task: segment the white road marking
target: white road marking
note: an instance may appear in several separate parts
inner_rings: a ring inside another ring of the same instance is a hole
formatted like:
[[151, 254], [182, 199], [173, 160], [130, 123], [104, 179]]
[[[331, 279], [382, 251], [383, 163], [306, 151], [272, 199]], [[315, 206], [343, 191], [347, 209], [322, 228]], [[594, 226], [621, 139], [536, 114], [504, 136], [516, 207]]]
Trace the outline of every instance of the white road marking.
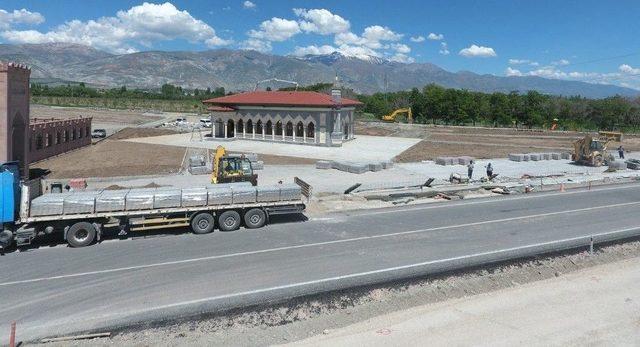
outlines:
[[420, 233], [475, 226], [507, 222], [526, 219], [597, 210], [636, 205], [640, 205], [640, 201], [636, 202], [632, 202], [570, 210], [552, 212], [484, 221], [413, 230], [384, 234], [358, 237], [352, 238], [288, 246], [259, 250], [219, 255], [164, 262], [101, 270], [70, 274], [22, 280], [0, 283], [0, 287], [21, 284], [61, 279], [80, 277], [84, 276], [127, 271], [198, 262], [226, 258], [275, 252], [279, 251], [313, 247], [359, 241], [398, 236]]
[[[362, 272], [307, 281], [246, 291], [191, 300], [170, 304], [156, 306], [147, 309], [130, 312], [130, 314], [137, 314], [146, 312], [202, 303], [264, 293], [274, 291], [324, 283], [337, 281], [402, 270], [431, 265], [444, 263], [478, 257], [493, 255], [528, 249], [584, 239], [587, 236], [583, 236], [559, 240], [539, 243], [528, 245], [466, 255], [417, 263], [386, 268]], [[637, 227], [633, 227], [591, 235], [597, 237], [621, 233], [640, 229]]]
[[592, 192], [596, 192], [614, 190], [620, 190], [624, 188], [638, 188], [640, 185], [636, 184], [629, 185], [601, 188], [593, 188], [590, 190], [579, 190], [563, 192], [549, 193], [537, 193], [524, 195], [515, 197], [501, 198], [487, 198], [482, 200], [457, 203], [453, 203], [445, 201], [429, 206], [420, 206], [412, 208], [398, 209], [389, 209], [376, 211], [366, 212], [352, 211], [354, 212], [345, 212], [344, 215], [351, 216], [362, 216], [386, 214], [401, 212], [407, 212], [418, 211], [442, 208], [483, 204], [496, 203], [507, 201], [513, 201], [522, 200], [543, 198], [555, 196], [581, 194]]

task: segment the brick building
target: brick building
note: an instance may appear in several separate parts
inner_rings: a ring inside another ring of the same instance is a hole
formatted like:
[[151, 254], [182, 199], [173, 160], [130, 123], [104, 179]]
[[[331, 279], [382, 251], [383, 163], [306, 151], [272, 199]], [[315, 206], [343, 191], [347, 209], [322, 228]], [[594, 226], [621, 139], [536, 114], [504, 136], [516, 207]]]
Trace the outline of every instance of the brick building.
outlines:
[[306, 91], [260, 91], [243, 93], [210, 99], [203, 101], [210, 111], [212, 126], [212, 136], [218, 138], [236, 138], [261, 141], [280, 142], [321, 146], [341, 146], [344, 141], [348, 141], [354, 138], [354, 108], [362, 103], [358, 101], [340, 97], [340, 89], [334, 89], [331, 95]]
[[31, 70], [24, 65], [0, 62], [0, 162], [15, 161], [20, 161], [22, 176], [28, 176], [27, 164], [52, 156], [87, 145], [91, 144], [91, 118], [62, 119], [30, 119], [30, 87], [29, 80]]
[[12, 63], [0, 63], [0, 162], [15, 161], [19, 161], [21, 165], [21, 170], [23, 175], [27, 175], [28, 171], [26, 168], [29, 161], [28, 143], [26, 140], [29, 136], [29, 86], [30, 70], [26, 66]]
[[34, 162], [91, 144], [91, 131], [92, 117], [80, 117], [71, 119], [31, 119], [30, 123], [29, 152], [29, 163]]

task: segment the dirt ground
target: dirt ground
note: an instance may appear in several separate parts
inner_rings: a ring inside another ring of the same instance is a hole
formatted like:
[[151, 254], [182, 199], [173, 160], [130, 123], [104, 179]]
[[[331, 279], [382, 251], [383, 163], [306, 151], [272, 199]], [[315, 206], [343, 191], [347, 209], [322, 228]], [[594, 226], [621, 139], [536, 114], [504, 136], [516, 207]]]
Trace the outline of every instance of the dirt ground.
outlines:
[[[47, 343], [46, 346], [102, 346], [125, 345], [145, 346], [158, 345], [166, 346], [185, 345], [221, 346], [232, 345], [253, 346], [280, 345], [318, 335], [328, 334], [333, 330], [382, 315], [428, 304], [485, 293], [491, 295], [500, 289], [518, 287], [522, 284], [558, 277], [602, 264], [612, 264], [625, 259], [637, 259], [640, 248], [639, 240], [597, 248], [592, 256], [585, 249], [562, 255], [549, 255], [472, 270], [414, 279], [397, 283], [385, 284], [300, 299], [292, 299], [285, 303], [233, 312], [217, 317], [204, 317], [168, 322], [165, 326], [128, 330], [113, 333], [112, 337], [81, 341]], [[391, 339], [388, 344], [395, 345]]]
[[174, 130], [163, 128], [124, 128], [116, 133], [109, 138], [115, 140], [120, 140], [134, 138], [140, 138], [157, 136], [168, 135], [172, 135], [180, 132]]
[[[470, 156], [481, 159], [504, 158], [510, 153], [522, 153], [560, 151], [571, 151], [573, 147], [572, 142], [583, 137], [585, 133], [573, 132], [561, 132], [520, 130], [497, 128], [486, 128], [407, 125], [409, 124], [370, 122], [358, 122], [356, 126], [357, 134], [381, 136], [422, 138], [422, 141], [396, 157], [397, 162], [414, 162], [424, 160], [432, 160], [440, 156]], [[627, 151], [640, 151], [640, 137], [632, 135], [625, 135], [623, 145]], [[607, 145], [611, 149], [617, 148], [621, 143], [612, 142]]]
[[170, 174], [179, 172], [185, 152], [185, 148], [170, 146], [135, 143], [107, 139], [96, 144], [89, 146], [35, 163], [30, 166], [32, 170], [50, 170], [49, 178], [111, 177], [125, 176]]
[[63, 119], [70, 118], [74, 118], [79, 116], [88, 117], [93, 117], [93, 122], [101, 124], [136, 125], [154, 121], [164, 118], [162, 115], [145, 114], [144, 112], [136, 111], [109, 109], [99, 109], [75, 107], [58, 107], [38, 105], [31, 104], [30, 107], [31, 118], [59, 118]]

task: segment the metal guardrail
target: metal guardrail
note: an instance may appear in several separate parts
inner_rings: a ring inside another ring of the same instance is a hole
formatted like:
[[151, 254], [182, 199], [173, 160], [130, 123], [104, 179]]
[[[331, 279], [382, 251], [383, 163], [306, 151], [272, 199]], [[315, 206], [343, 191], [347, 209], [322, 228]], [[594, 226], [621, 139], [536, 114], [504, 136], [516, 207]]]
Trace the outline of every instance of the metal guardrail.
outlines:
[[294, 177], [294, 181], [297, 185], [301, 187], [302, 194], [307, 198], [308, 203], [312, 194], [312, 186], [298, 177]]

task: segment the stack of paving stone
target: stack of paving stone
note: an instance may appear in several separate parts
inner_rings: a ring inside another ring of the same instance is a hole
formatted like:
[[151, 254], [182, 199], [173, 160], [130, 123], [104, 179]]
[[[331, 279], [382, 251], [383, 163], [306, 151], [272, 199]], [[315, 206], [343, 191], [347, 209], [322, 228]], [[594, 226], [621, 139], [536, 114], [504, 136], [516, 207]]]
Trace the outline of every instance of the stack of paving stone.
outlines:
[[173, 208], [241, 204], [260, 202], [272, 202], [298, 200], [301, 196], [301, 188], [297, 185], [280, 184], [271, 186], [254, 187], [248, 182], [236, 182], [238, 183], [221, 184], [202, 187], [180, 189], [171, 187], [129, 189], [117, 190], [90, 191], [46, 194], [36, 198], [31, 203], [31, 216], [44, 216], [70, 214], [82, 214], [106, 212], [134, 211]]
[[437, 157], [435, 161], [436, 164], [445, 166], [452, 165], [467, 165], [471, 162], [470, 161], [475, 159], [472, 157], [466, 156], [463, 156], [459, 157]]
[[208, 174], [212, 172], [212, 169], [207, 166], [206, 163], [204, 156], [200, 155], [194, 155], [196, 156], [191, 156], [189, 159], [189, 172], [193, 175], [195, 175]]
[[384, 169], [393, 168], [393, 162], [389, 161], [376, 162], [370, 163], [357, 162], [335, 161], [320, 160], [316, 162], [316, 169], [334, 169], [346, 172], [359, 174], [371, 171], [374, 172], [380, 171]]
[[[551, 153], [534, 153], [522, 154], [512, 153], [508, 155], [508, 159], [512, 161], [520, 162], [525, 161], [533, 161], [552, 160], [569, 159], [570, 155], [567, 153], [561, 153], [553, 152]], [[568, 156], [565, 158], [565, 154]]]

